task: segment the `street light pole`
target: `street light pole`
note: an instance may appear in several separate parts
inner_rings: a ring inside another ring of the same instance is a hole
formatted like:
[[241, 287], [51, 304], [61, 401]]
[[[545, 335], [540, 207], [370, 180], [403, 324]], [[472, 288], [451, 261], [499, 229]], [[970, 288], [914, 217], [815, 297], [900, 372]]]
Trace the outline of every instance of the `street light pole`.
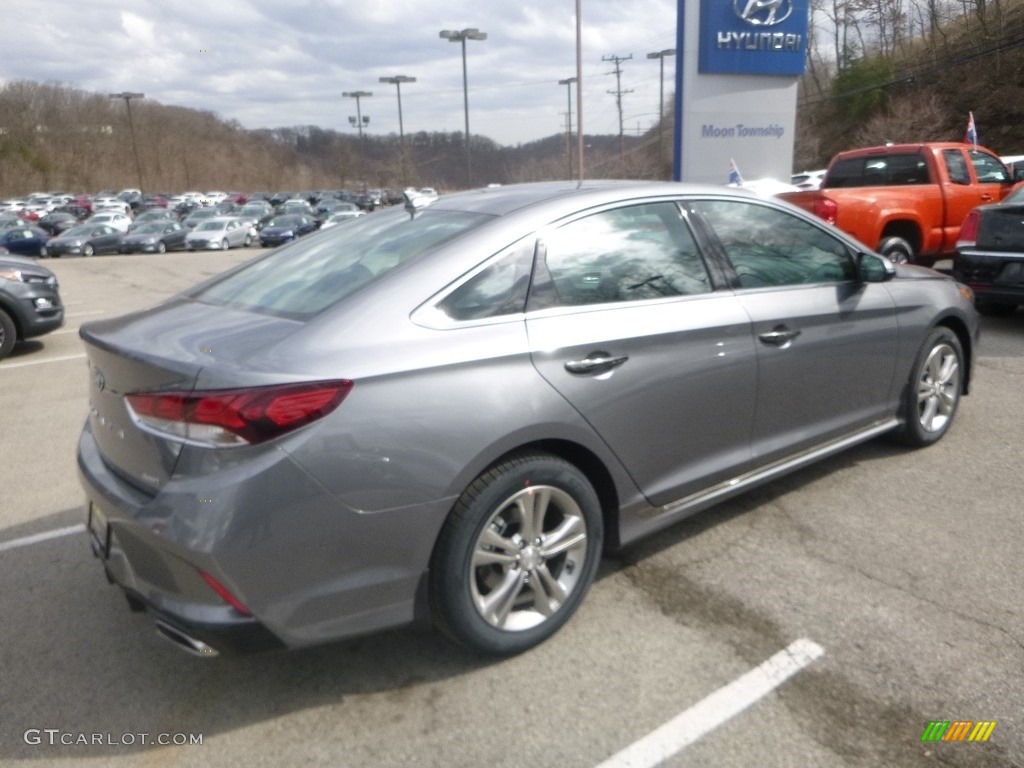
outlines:
[[675, 55], [677, 49], [666, 49], [658, 52], [652, 52], [647, 54], [647, 59], [658, 59], [660, 63], [659, 114], [659, 165], [664, 167], [664, 143], [663, 139], [664, 125], [664, 57]]
[[573, 176], [572, 148], [571, 144], [572, 138], [572, 100], [571, 96], [572, 90], [571, 85], [577, 82], [577, 77], [571, 77], [557, 81], [559, 84], [567, 86], [567, 145], [568, 167], [568, 179], [571, 180]]
[[361, 113], [361, 106], [360, 99], [363, 97], [371, 97], [373, 92], [363, 91], [355, 91], [353, 92], [343, 92], [343, 97], [351, 97], [356, 99], [357, 109], [357, 119], [358, 133], [361, 141], [363, 138], [363, 126], [364, 122]]
[[126, 103], [132, 147], [136, 168], [140, 194], [143, 187], [141, 164], [138, 153], [134, 130], [131, 108], [131, 100], [144, 98], [145, 94], [141, 93], [127, 92], [115, 93], [109, 94], [110, 98], [119, 99], [123, 99]]
[[440, 30], [439, 37], [453, 42], [461, 42], [463, 72], [464, 92], [465, 136], [467, 171], [467, 187], [472, 187], [472, 173], [470, 139], [468, 92], [468, 81], [466, 57], [466, 40], [475, 40], [482, 41], [487, 39], [487, 34], [475, 28], [469, 28], [458, 31], [448, 30]]
[[395, 84], [397, 93], [399, 125], [400, 141], [400, 158], [401, 174], [403, 179], [403, 183], [407, 182], [406, 175], [406, 151], [404, 139], [404, 133], [401, 96], [401, 83], [415, 83], [417, 78], [403, 75], [398, 75], [391, 77], [379, 77], [381, 83]]

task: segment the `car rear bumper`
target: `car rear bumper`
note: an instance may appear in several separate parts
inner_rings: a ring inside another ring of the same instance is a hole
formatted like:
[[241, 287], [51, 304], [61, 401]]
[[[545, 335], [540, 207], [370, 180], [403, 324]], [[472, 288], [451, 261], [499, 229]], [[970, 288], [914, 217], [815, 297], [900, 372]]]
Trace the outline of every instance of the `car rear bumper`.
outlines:
[[[249, 650], [301, 646], [359, 635], [414, 621], [417, 600], [430, 549], [419, 561], [408, 554], [421, 549], [421, 533], [408, 523], [420, 517], [421, 507], [365, 515], [346, 506], [293, 461], [287, 452], [270, 446], [259, 456], [201, 477], [172, 477], [158, 492], [144, 491], [122, 478], [104, 462], [89, 423], [79, 441], [78, 470], [87, 497], [93, 549], [111, 582], [121, 587], [134, 607], [149, 611], [166, 637], [172, 631], [207, 644], [215, 650]], [[224, 601], [204, 578], [203, 571], [225, 587], [251, 615], [244, 614]], [[109, 533], [100, 541], [91, 522], [93, 508], [101, 509]], [[188, 642], [173, 638], [184, 649]]]
[[1024, 253], [1000, 253], [984, 251], [963, 251], [958, 253], [953, 266], [953, 274], [954, 278], [970, 287], [975, 293], [977, 303], [1024, 304]]

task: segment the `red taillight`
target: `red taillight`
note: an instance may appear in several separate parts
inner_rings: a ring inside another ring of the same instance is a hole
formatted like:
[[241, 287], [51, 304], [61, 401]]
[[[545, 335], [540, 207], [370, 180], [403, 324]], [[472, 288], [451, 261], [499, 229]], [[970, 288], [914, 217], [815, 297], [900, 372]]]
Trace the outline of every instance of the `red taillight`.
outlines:
[[197, 568], [197, 571], [206, 582], [217, 594], [222, 599], [230, 605], [237, 611], [246, 616], [251, 616], [252, 614], [250, 610], [223, 585], [213, 576], [201, 569]]
[[835, 201], [828, 198], [819, 198], [814, 200], [812, 207], [812, 213], [830, 224], [835, 224], [837, 219], [837, 213], [838, 207]]
[[353, 383], [347, 380], [292, 384], [245, 389], [200, 391], [189, 393], [136, 393], [125, 396], [139, 426], [171, 437], [214, 447], [226, 447], [264, 442], [323, 417], [335, 409], [352, 389]]
[[976, 245], [980, 223], [980, 214], [976, 211], [971, 211], [967, 216], [961, 226], [959, 235], [956, 243], [956, 247], [972, 247]]

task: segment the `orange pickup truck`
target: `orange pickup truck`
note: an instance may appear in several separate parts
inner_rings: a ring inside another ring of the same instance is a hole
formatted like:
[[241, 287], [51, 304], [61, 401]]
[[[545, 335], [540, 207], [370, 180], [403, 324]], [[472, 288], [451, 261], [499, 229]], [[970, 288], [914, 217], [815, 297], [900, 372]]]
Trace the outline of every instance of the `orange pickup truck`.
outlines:
[[922, 143], [880, 146], [841, 152], [833, 158], [819, 190], [782, 193], [778, 197], [805, 209], [852, 235], [871, 248], [897, 262], [933, 263], [937, 260], [953, 256], [961, 225], [969, 212], [978, 205], [1000, 201], [1009, 193], [1015, 183], [1012, 175], [996, 155], [982, 148], [960, 143]]

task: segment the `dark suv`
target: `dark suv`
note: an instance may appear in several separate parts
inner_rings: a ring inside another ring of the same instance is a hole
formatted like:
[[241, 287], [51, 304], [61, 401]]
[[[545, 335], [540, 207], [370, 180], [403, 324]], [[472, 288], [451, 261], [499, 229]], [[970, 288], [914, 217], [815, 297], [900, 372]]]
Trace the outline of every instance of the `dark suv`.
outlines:
[[57, 278], [52, 272], [31, 259], [0, 253], [0, 360], [9, 355], [17, 341], [39, 336], [61, 327], [64, 321], [64, 308], [59, 295]]

